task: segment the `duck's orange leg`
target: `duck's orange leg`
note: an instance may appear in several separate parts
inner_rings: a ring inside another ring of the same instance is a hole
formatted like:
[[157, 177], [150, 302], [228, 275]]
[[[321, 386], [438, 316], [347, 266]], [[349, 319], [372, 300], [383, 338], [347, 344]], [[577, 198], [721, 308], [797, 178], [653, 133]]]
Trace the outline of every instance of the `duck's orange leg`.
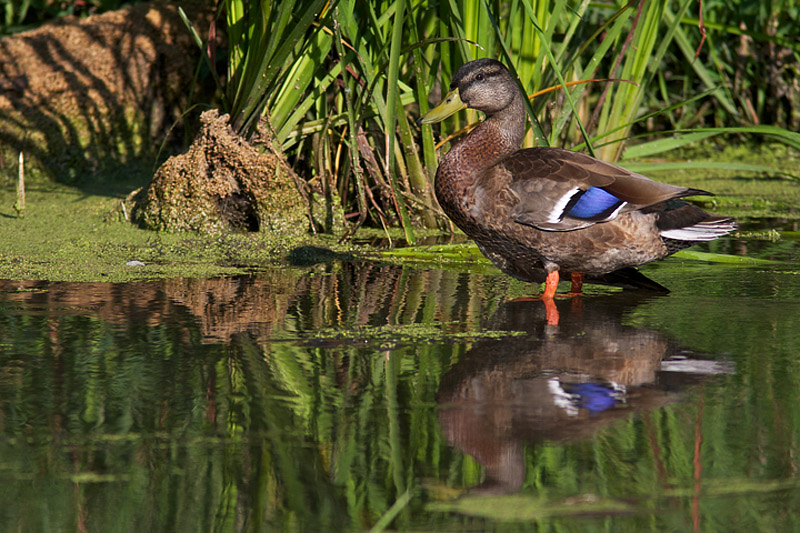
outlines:
[[571, 310], [573, 314], [580, 314], [582, 311], [582, 296], [583, 274], [573, 272], [571, 275], [571, 289], [569, 295], [572, 299]]
[[571, 286], [570, 295], [579, 295], [582, 293], [583, 277], [583, 273], [577, 273], [573, 272], [571, 275]]
[[[554, 301], [555, 295], [559, 281], [559, 271], [554, 271], [548, 274], [545, 283], [545, 290], [542, 299], [545, 305], [546, 315], [546, 320], [548, 325], [558, 325], [559, 321], [559, 314]], [[571, 289], [568, 296], [573, 297], [578, 297], [573, 299], [573, 310], [577, 312], [581, 311], [582, 304], [581, 299], [583, 280], [583, 273], [573, 273], [571, 275]]]
[[548, 273], [545, 283], [545, 290], [542, 299], [553, 299], [555, 295], [558, 286], [559, 280], [559, 273], [557, 270]]
[[559, 271], [553, 271], [548, 273], [545, 283], [545, 291], [542, 297], [543, 302], [545, 306], [546, 316], [546, 321], [548, 325], [558, 325], [559, 321], [559, 314], [554, 301], [554, 297], [556, 292], [559, 281]]

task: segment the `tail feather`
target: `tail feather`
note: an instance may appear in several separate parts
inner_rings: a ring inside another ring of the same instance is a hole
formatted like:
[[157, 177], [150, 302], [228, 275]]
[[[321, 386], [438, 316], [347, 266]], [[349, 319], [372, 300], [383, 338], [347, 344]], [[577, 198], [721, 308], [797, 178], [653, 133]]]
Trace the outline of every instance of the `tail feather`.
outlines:
[[736, 228], [736, 222], [731, 218], [711, 215], [697, 206], [678, 200], [650, 208], [658, 212], [657, 224], [662, 240], [667, 247], [668, 255], [693, 245], [699, 242], [710, 241], [728, 234]]
[[706, 219], [689, 226], [667, 229], [663, 229], [660, 233], [663, 238], [681, 241], [708, 241], [713, 240], [728, 234], [736, 228], [736, 224], [734, 220], [730, 218], [716, 217], [710, 217]]
[[659, 213], [656, 223], [660, 231], [662, 238], [677, 241], [686, 241], [695, 242], [712, 240], [727, 234], [735, 229], [737, 223], [731, 218], [711, 215], [699, 207], [680, 200], [675, 200], [650, 208]]

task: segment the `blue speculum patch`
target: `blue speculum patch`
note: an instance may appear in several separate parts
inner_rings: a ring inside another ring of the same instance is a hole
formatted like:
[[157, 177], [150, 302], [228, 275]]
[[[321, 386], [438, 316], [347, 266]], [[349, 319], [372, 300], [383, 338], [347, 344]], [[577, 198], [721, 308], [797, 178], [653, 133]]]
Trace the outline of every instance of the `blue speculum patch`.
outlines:
[[601, 220], [608, 217], [625, 202], [617, 197], [601, 188], [595, 187], [591, 187], [585, 191], [581, 191], [576, 194], [567, 206], [564, 213], [575, 218], [590, 220]]

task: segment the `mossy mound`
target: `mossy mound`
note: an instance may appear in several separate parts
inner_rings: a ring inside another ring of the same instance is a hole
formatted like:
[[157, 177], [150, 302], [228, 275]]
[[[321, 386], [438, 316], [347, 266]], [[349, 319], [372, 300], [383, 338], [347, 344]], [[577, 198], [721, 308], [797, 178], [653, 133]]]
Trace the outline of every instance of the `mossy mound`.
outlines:
[[220, 116], [215, 109], [201, 115], [201, 130], [187, 152], [170, 158], [160, 167], [149, 186], [137, 195], [133, 212], [133, 220], [148, 229], [173, 232], [186, 231], [213, 233], [229, 231], [257, 231], [278, 232], [283, 235], [296, 235], [307, 231], [309, 226], [306, 203], [300, 193], [292, 172], [281, 156], [273, 152], [271, 140], [264, 138], [265, 151], [261, 151], [234, 133], [229, 124], [228, 115]]
[[[62, 183], [74, 183], [89, 173], [115, 173], [120, 166], [150, 164], [171, 126], [179, 120], [191, 93], [193, 75], [199, 56], [198, 48], [180, 18], [177, 6], [159, 2], [146, 2], [87, 18], [65, 17], [36, 29], [0, 38], [0, 154], [0, 175], [16, 176], [19, 152], [24, 152], [28, 176], [42, 175]], [[214, 14], [207, 6], [193, 2], [183, 7], [201, 32], [205, 32]], [[175, 141], [182, 128], [175, 128], [170, 139]], [[203, 94], [195, 94], [194, 99], [205, 98]]]

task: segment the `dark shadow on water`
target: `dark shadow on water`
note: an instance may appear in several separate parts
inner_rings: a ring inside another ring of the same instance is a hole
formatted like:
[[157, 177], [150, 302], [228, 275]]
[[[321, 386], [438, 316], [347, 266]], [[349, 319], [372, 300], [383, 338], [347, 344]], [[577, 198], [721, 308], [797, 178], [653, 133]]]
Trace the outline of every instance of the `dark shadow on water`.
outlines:
[[339, 260], [352, 260], [352, 255], [336, 252], [327, 248], [317, 246], [307, 245], [298, 247], [292, 249], [287, 256], [287, 260], [291, 266], [296, 266], [307, 267], [322, 263], [329, 263]]

